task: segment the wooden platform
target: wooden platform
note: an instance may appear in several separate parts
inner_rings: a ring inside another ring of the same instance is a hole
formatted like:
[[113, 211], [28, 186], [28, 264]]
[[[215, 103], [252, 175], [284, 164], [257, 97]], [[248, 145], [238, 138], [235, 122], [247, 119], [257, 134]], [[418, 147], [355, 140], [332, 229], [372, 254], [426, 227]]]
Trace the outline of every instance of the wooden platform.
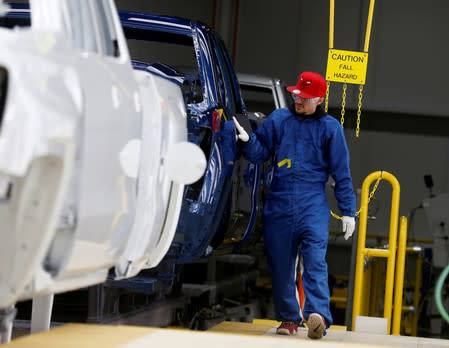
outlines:
[[349, 332], [337, 327], [329, 329], [327, 336], [320, 340], [311, 340], [306, 337], [306, 329], [301, 328], [298, 334], [294, 336], [281, 336], [274, 334], [278, 322], [266, 321], [256, 321], [252, 323], [223, 322], [207, 332], [176, 329], [169, 329], [128, 326], [96, 325], [90, 324], [67, 324], [49, 331], [19, 338], [4, 347], [19, 348], [37, 348], [41, 347], [50, 348], [56, 347], [73, 348], [104, 348], [108, 347], [135, 348], [161, 347], [166, 348], [176, 347], [183, 348], [231, 348], [252, 347], [263, 348], [314, 347], [318, 348], [341, 347], [349, 348], [353, 347], [372, 348], [384, 347], [419, 348], [434, 348], [449, 347], [449, 340], [444, 340], [408, 337], [401, 336], [397, 337]]

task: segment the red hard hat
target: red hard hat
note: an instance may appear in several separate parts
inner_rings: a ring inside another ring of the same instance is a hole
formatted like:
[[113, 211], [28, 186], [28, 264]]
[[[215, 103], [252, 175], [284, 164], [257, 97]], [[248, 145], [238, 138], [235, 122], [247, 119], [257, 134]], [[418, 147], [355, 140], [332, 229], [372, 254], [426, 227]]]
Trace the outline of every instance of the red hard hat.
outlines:
[[326, 93], [327, 86], [326, 81], [323, 76], [318, 73], [312, 72], [302, 72], [298, 78], [297, 84], [293, 86], [288, 86], [287, 89], [288, 92], [298, 95], [303, 98], [307, 98], [324, 97]]

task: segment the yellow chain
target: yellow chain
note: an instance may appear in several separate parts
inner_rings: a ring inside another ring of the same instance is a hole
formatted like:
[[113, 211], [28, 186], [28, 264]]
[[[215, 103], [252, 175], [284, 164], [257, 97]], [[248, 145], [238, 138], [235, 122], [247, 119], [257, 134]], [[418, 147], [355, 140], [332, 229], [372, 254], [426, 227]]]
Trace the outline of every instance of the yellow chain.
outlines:
[[[382, 177], [379, 177], [375, 183], [373, 188], [368, 197], [368, 206], [377, 189], [379, 184], [382, 179]], [[339, 220], [342, 220], [342, 217], [338, 215], [331, 210], [330, 212], [332, 216], [333, 217]], [[356, 213], [355, 215], [356, 217], [360, 215], [361, 209], [359, 209]]]
[[326, 114], [328, 112], [329, 96], [330, 85], [330, 81], [327, 81], [327, 86], [325, 100], [325, 110]]
[[346, 96], [347, 85], [345, 82], [343, 85], [342, 101], [341, 118], [340, 122], [341, 122], [342, 127], [343, 127], [345, 120], [344, 118], [345, 114]]
[[362, 103], [363, 91], [364, 85], [359, 85], [358, 105], [357, 116], [356, 133], [356, 137], [359, 137], [360, 127], [360, 123], [361, 111]]

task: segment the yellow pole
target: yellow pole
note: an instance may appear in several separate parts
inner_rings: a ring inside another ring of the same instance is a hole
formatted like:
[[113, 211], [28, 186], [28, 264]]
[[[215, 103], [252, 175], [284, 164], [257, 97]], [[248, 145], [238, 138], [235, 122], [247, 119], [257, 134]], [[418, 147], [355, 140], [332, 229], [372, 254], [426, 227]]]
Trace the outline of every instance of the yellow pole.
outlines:
[[423, 256], [422, 252], [421, 252], [417, 254], [416, 265], [415, 281], [414, 288], [414, 297], [413, 304], [414, 310], [412, 322], [412, 336], [417, 336], [417, 329], [418, 315], [419, 315], [418, 311], [420, 296], [420, 292], [422, 277]]
[[399, 237], [397, 255], [397, 261], [395, 281], [394, 302], [392, 332], [393, 335], [400, 335], [400, 327], [402, 310], [403, 292], [403, 288], [405, 267], [405, 263], [407, 236], [407, 219], [404, 215], [400, 218]]
[[331, 296], [330, 299], [331, 302], [336, 303], [345, 303], [346, 305], [347, 299], [346, 297], [338, 296]]
[[373, 270], [373, 279], [375, 280], [372, 285], [372, 288], [370, 292], [370, 296], [371, 298], [369, 299], [371, 304], [370, 311], [367, 315], [372, 316], [379, 316], [378, 303], [378, 299], [381, 295], [381, 288], [383, 284], [383, 283], [378, 280], [381, 279], [383, 266], [385, 264], [380, 260], [376, 260], [378, 261], [373, 264], [374, 269]]
[[[394, 278], [396, 244], [398, 224], [399, 208], [400, 188], [399, 183], [395, 177], [388, 172], [382, 171], [376, 171], [367, 176], [362, 185], [361, 202], [361, 207], [359, 219], [358, 242], [357, 248], [356, 265], [353, 306], [352, 323], [353, 331], [355, 327], [356, 318], [361, 314], [361, 301], [363, 281], [364, 261], [365, 256], [369, 255], [387, 258], [387, 266], [384, 305], [384, 316], [387, 320], [387, 332], [390, 332], [392, 307]], [[368, 201], [369, 189], [372, 183], [379, 178], [389, 181], [392, 186], [392, 196], [390, 216], [389, 245], [388, 251], [384, 250], [380, 251], [375, 251], [371, 248], [369, 249], [365, 248], [366, 240]]]
[[364, 296], [362, 301], [361, 302], [361, 315], [369, 315], [369, 309], [370, 303], [369, 301], [371, 293], [371, 285], [373, 277], [373, 269], [374, 263], [370, 262], [372, 263], [368, 263], [363, 275], [363, 292], [365, 296]]
[[379, 269], [377, 260], [373, 260], [371, 264], [372, 271], [371, 272], [371, 278], [372, 280], [370, 289], [368, 293], [364, 296], [369, 304], [369, 310], [364, 315], [371, 316], [376, 306], [377, 292], [377, 283], [378, 271]]
[[359, 219], [358, 238], [357, 247], [356, 264], [356, 268], [354, 284], [353, 312], [352, 319], [352, 327], [354, 331], [355, 329], [356, 318], [361, 312], [361, 295], [363, 276], [365, 253], [366, 235], [368, 203], [368, 191], [366, 187], [372, 183], [367, 179], [374, 175], [370, 174], [364, 181], [362, 187], [360, 211]]
[[329, 21], [329, 49], [332, 49], [334, 46], [334, 18], [335, 8], [335, 4], [334, 0], [330, 0], [330, 4]]
[[374, 12], [375, 0], [370, 0], [369, 10], [367, 23], [365, 37], [364, 52], [368, 52], [369, 48], [370, 37], [371, 31], [373, 14]]
[[[334, 25], [335, 5], [335, 1], [333, 0], [329, 0], [329, 49], [332, 49], [334, 46]], [[327, 81], [327, 86], [325, 100], [325, 109], [326, 113], [328, 111], [329, 103], [329, 101], [330, 81]]]
[[389, 248], [390, 254], [388, 258], [385, 290], [384, 309], [384, 317], [388, 319], [387, 326], [387, 332], [390, 332], [391, 323], [392, 303], [393, 297], [394, 275], [395, 263], [396, 245], [398, 229], [399, 206], [400, 194], [400, 187], [396, 178], [389, 173], [384, 173], [383, 177], [392, 184], [393, 191], [392, 192], [392, 198], [390, 214]]
[[369, 248], [365, 248], [365, 254], [366, 256], [377, 257], [383, 257], [388, 258], [390, 254], [390, 252], [389, 250], [381, 249]]

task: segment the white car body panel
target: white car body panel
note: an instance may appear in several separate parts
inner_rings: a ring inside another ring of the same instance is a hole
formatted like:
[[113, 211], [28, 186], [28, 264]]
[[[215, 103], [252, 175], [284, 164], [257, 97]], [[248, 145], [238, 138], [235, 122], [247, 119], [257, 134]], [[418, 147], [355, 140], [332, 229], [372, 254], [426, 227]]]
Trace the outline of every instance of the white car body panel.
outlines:
[[[135, 238], [128, 244], [119, 266], [116, 269], [116, 273], [119, 278], [136, 275], [142, 267], [150, 268], [156, 266], [167, 251], [174, 236], [181, 205], [184, 185], [175, 183], [168, 178], [163, 163], [159, 160], [164, 157], [171, 145], [187, 140], [187, 131], [186, 112], [180, 88], [173, 83], [162, 78], [144, 71], [137, 70], [136, 74], [141, 88], [142, 104], [144, 114], [142, 126], [142, 156], [147, 158], [140, 168], [138, 192], [146, 192], [138, 197], [136, 218], [133, 225], [134, 230], [146, 231], [151, 230], [151, 234], [145, 233], [139, 238]], [[159, 218], [168, 210], [170, 216], [164, 220]]]
[[[59, 213], [70, 177], [77, 144], [76, 130], [81, 114], [71, 93], [61, 77], [66, 73], [72, 75], [68, 64], [61, 64], [47, 58], [41, 47], [43, 41], [53, 41], [53, 45], [47, 47], [49, 54], [54, 49], [59, 50], [66, 45], [57, 39], [57, 35], [49, 33], [15, 32], [0, 30], [0, 41], [2, 45], [0, 64], [8, 70], [8, 94], [1, 127], [0, 142], [0, 181], [12, 191], [10, 199], [4, 196], [0, 208], [2, 247], [0, 255], [0, 308], [13, 304], [30, 280], [45, 254], [53, 237]], [[28, 60], [34, 61], [32, 66]]]
[[[7, 100], [0, 131], [0, 239], [0, 308], [9, 307], [17, 301], [37, 296], [67, 291], [103, 282], [111, 268], [115, 267], [117, 278], [134, 276], [142, 269], [156, 266], [168, 250], [174, 235], [181, 206], [184, 185], [200, 178], [206, 165], [203, 153], [187, 141], [186, 113], [180, 88], [175, 84], [145, 72], [135, 72], [132, 68], [126, 43], [113, 1], [107, 0], [79, 2], [75, 0], [35, 1], [31, 2], [32, 27], [12, 30], [0, 28], [0, 67], [6, 68], [9, 74]], [[114, 49], [118, 49], [119, 55], [111, 53], [111, 41], [104, 43], [104, 32], [114, 32]], [[185, 172], [177, 174], [174, 166], [181, 164]], [[83, 20], [98, 17], [104, 15], [88, 24]]]

